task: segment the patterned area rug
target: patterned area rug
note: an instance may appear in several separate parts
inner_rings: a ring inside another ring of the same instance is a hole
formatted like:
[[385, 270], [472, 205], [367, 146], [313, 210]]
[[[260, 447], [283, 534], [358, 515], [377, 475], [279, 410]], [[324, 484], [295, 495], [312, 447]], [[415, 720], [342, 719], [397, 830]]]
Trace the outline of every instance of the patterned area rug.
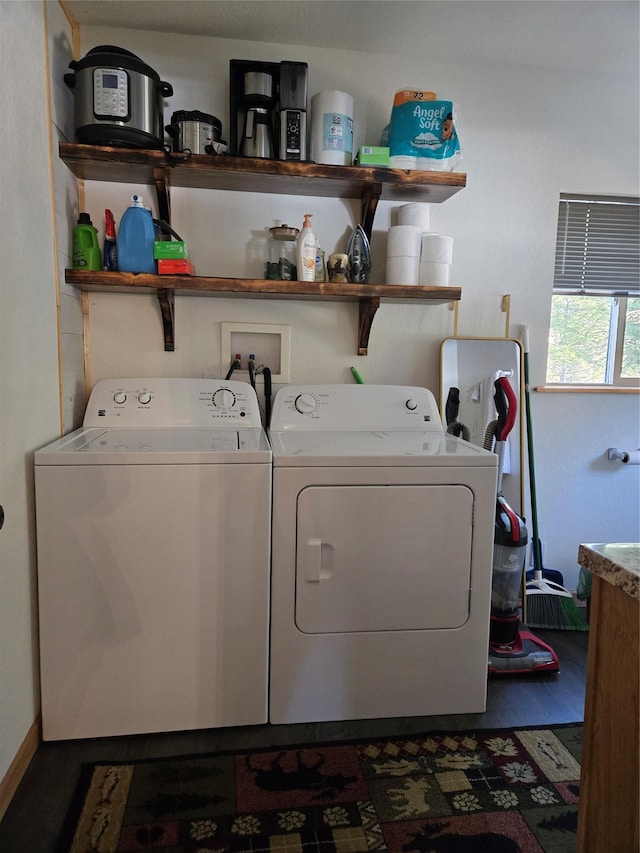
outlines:
[[174, 853], [359, 853], [366, 851], [430, 851], [444, 853], [565, 853], [575, 852], [582, 729], [581, 724], [538, 728], [428, 734], [388, 740], [309, 745], [291, 749], [228, 754], [201, 755], [121, 764], [94, 765], [86, 767], [60, 843], [60, 853], [156, 850]]

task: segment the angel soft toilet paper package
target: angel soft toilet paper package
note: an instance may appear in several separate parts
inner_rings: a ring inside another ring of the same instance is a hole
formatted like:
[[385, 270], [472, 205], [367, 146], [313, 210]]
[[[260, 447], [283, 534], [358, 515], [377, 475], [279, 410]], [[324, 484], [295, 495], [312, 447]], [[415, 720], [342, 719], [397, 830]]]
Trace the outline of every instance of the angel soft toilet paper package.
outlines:
[[442, 171], [453, 171], [460, 159], [460, 146], [453, 118], [453, 102], [446, 100], [437, 100], [435, 93], [419, 90], [401, 90], [395, 94], [390, 123], [383, 131], [381, 144], [390, 147], [390, 168]]

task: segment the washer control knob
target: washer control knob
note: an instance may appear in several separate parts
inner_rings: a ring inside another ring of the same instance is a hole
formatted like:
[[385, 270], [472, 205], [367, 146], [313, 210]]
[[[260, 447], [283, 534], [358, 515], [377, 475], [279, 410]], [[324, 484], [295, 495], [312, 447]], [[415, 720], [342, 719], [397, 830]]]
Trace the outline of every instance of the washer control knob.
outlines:
[[234, 393], [228, 389], [223, 388], [216, 391], [213, 396], [213, 402], [216, 407], [220, 409], [226, 409], [231, 408], [235, 404], [236, 398]]
[[414, 411], [417, 409], [417, 405], [418, 405], [416, 400], [412, 398], [411, 398], [406, 401], [406, 408], [410, 411]]
[[310, 394], [304, 393], [297, 396], [295, 403], [295, 407], [297, 411], [304, 414], [314, 411], [317, 406], [317, 400]]
[[143, 392], [138, 395], [138, 400], [140, 404], [145, 405], [149, 404], [151, 400], [151, 394], [148, 392]]
[[127, 397], [126, 393], [122, 392], [116, 392], [113, 397], [114, 403], [118, 404], [122, 404], [126, 402]]

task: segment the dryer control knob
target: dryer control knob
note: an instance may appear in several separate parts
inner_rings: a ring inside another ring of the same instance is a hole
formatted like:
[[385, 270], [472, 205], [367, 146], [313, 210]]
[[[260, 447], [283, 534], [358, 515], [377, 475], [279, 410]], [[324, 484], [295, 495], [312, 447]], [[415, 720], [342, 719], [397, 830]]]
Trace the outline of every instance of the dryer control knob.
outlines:
[[122, 392], [116, 392], [113, 398], [115, 403], [118, 404], [122, 404], [126, 401], [127, 397], [126, 393]]
[[303, 413], [308, 413], [314, 410], [317, 406], [317, 400], [310, 394], [300, 394], [295, 401], [295, 407], [298, 412]]
[[145, 405], [149, 404], [151, 401], [151, 394], [147, 392], [143, 392], [138, 395], [138, 400], [140, 404]]
[[220, 409], [227, 409], [232, 407], [235, 403], [236, 399], [234, 393], [228, 389], [221, 388], [213, 396], [213, 402], [216, 407]]
[[416, 400], [411, 398], [406, 401], [406, 408], [411, 411], [415, 411], [416, 410], [418, 405]]

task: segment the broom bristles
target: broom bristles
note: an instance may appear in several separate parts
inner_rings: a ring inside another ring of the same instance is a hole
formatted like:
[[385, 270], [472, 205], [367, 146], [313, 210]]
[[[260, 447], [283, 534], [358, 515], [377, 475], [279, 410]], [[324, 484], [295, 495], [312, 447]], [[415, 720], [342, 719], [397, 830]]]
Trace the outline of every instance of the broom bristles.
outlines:
[[527, 604], [526, 621], [528, 627], [564, 630], [589, 631], [588, 624], [580, 612], [571, 595], [561, 595], [556, 592], [549, 594], [542, 593], [541, 590], [527, 590]]

